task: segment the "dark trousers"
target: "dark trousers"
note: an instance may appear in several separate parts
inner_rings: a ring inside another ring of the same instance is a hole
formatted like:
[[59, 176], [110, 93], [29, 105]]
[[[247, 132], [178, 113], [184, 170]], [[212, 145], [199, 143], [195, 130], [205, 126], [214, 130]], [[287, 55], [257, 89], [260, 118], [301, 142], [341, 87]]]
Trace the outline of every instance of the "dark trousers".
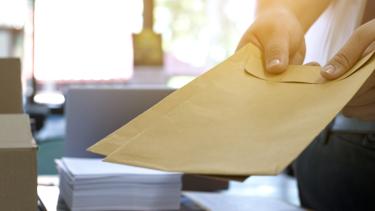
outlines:
[[358, 211], [367, 210], [375, 210], [375, 133], [371, 134], [349, 133], [332, 133], [322, 132], [299, 157], [295, 163], [295, 168], [301, 203], [302, 207], [318, 210], [354, 210]]

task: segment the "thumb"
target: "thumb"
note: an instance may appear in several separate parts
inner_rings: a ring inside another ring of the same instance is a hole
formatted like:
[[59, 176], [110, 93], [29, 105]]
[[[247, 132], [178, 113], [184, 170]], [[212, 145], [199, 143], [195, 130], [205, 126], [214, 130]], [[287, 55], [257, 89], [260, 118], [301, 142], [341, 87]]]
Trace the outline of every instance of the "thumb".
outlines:
[[263, 42], [264, 58], [265, 65], [266, 69], [267, 72], [271, 73], [275, 73], [275, 74], [284, 72], [287, 68], [289, 61], [289, 54], [288, 37], [283, 36], [280, 34], [282, 36], [272, 36], [265, 42]]
[[321, 75], [328, 80], [332, 80], [337, 78], [341, 76], [352, 68], [355, 64], [361, 57], [363, 53], [370, 45], [373, 40], [374, 36], [372, 33], [375, 31], [373, 29], [369, 30], [366, 24], [356, 30], [345, 45], [343, 47], [328, 63], [327, 65], [322, 68]]

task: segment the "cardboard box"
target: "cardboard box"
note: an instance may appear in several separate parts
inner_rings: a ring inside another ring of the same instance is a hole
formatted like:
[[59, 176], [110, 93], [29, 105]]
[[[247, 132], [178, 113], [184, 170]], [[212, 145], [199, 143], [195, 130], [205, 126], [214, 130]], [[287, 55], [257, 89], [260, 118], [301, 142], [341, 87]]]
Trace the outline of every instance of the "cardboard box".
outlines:
[[37, 181], [36, 158], [36, 146], [31, 134], [30, 123], [28, 115], [22, 113], [22, 106], [20, 74], [20, 62], [16, 59], [0, 59], [0, 98], [1, 102], [0, 107], [0, 167], [1, 171], [0, 176], [0, 210], [25, 211], [37, 209]]
[[19, 59], [13, 58], [8, 59], [0, 59], [0, 101], [1, 99], [0, 108], [0, 114], [5, 113], [23, 113], [22, 104], [21, 71], [21, 67]]
[[35, 210], [37, 206], [36, 204], [37, 200], [36, 191], [37, 185], [36, 180], [37, 176], [36, 169], [36, 148], [31, 135], [28, 116], [24, 114], [2, 114], [0, 117], [0, 169], [2, 169], [0, 176], [0, 210]]

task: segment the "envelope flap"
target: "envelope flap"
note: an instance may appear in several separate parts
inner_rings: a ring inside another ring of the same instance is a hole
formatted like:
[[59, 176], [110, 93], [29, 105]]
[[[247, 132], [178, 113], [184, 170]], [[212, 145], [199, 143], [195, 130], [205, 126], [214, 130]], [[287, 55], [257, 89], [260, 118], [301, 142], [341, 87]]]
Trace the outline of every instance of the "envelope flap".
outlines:
[[[245, 71], [249, 74], [253, 76], [263, 80], [283, 83], [298, 83], [315, 84], [319, 84], [327, 82], [320, 74], [320, 66], [307, 66], [293, 65], [289, 65], [287, 70], [283, 73], [279, 74], [272, 74], [268, 73], [264, 70], [264, 66], [262, 62], [260, 50], [253, 45], [247, 45], [248, 51], [253, 53], [249, 54], [245, 66]], [[370, 60], [373, 58], [374, 51], [363, 58], [349, 71], [342, 76], [335, 80], [342, 80], [350, 76], [358, 70], [363, 66]]]

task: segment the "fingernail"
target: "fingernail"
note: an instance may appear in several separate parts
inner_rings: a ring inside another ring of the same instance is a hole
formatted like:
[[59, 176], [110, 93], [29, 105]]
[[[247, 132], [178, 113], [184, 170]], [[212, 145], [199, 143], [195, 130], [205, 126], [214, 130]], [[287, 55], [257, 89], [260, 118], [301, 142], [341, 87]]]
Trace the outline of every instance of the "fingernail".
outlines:
[[336, 70], [336, 68], [332, 65], [328, 65], [324, 67], [323, 67], [322, 71], [326, 72], [327, 74], [331, 75], [335, 74]]
[[281, 60], [279, 59], [272, 59], [274, 60], [269, 61], [267, 65], [268, 68], [281, 64]]

